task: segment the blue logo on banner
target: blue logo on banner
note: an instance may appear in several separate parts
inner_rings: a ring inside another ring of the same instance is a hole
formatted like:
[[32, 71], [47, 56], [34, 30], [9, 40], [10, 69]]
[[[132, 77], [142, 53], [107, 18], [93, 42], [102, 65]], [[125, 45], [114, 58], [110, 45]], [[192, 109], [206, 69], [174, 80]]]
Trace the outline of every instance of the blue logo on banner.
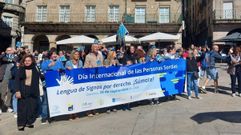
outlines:
[[68, 111], [73, 111], [74, 110], [74, 106], [72, 105], [68, 105]]

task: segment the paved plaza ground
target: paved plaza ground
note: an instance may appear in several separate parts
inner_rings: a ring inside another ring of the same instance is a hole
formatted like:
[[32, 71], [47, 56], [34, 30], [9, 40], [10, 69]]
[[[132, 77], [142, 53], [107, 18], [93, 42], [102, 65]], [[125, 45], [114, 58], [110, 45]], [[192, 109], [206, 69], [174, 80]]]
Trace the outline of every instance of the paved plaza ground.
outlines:
[[187, 100], [185, 96], [177, 96], [177, 100], [173, 100], [166, 102], [162, 102], [157, 105], [146, 105], [134, 107], [131, 111], [125, 111], [119, 110], [118, 112], [109, 114], [103, 113], [92, 118], [84, 117], [74, 120], [69, 121], [67, 120], [63, 120], [44, 125], [40, 125], [40, 119], [37, 120], [34, 129], [27, 129], [23, 132], [17, 132], [16, 121], [12, 114], [6, 113], [0, 115], [0, 135], [241, 135], [241, 97], [231, 97], [230, 84], [230, 79], [225, 70], [227, 64], [219, 64], [220, 78], [220, 84], [221, 92], [216, 94], [212, 92], [212, 89], [207, 89], [210, 91], [206, 94], [201, 94], [202, 100], [195, 99], [191, 100]]

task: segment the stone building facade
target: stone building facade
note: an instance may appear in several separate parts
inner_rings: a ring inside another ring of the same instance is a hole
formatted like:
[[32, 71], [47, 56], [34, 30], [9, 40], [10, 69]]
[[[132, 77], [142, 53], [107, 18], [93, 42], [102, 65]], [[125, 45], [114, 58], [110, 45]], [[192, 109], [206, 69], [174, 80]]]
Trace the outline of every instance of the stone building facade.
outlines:
[[[233, 33], [234, 32], [240, 32], [241, 34], [241, 1], [239, 0], [213, 0], [213, 39], [214, 41]], [[229, 44], [227, 43], [215, 43], [218, 44]]]
[[239, 0], [188, 0], [184, 0], [185, 4], [186, 4], [185, 8], [184, 13], [185, 22], [186, 26], [191, 26], [185, 28], [185, 41], [188, 47], [192, 44], [201, 45], [205, 45], [205, 44], [210, 46], [215, 43], [216, 44], [229, 44], [227, 43], [219, 43], [214, 41], [217, 40], [230, 34], [234, 32], [241, 32], [241, 1]]
[[7, 47], [11, 47], [9, 46], [15, 47], [17, 42], [20, 42], [21, 40], [22, 33], [20, 23], [24, 16], [24, 14], [25, 10], [23, 6], [21, 6], [21, 1], [17, 0], [1, 0], [0, 3], [0, 13], [1, 17], [0, 24], [0, 52], [4, 51]]
[[56, 47], [56, 41], [78, 35], [85, 35], [94, 38], [99, 39], [110, 36], [115, 34], [121, 21], [124, 22], [131, 35], [137, 37], [156, 32], [162, 32], [174, 34], [181, 33], [182, 11], [182, 5], [181, 0], [101, 0], [56, 0], [52, 1], [48, 0], [34, 0], [26, 2], [26, 9], [24, 27], [24, 35], [23, 40], [24, 45], [29, 47], [32, 50], [46, 50], [52, 47]]

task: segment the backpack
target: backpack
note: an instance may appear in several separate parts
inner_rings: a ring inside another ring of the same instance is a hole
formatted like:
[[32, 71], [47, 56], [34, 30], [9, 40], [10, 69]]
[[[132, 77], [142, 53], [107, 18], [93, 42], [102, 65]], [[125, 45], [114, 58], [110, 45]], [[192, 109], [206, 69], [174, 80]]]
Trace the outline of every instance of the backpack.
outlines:
[[211, 65], [210, 60], [211, 62], [211, 52], [207, 52], [203, 55], [205, 55], [203, 59], [201, 61], [201, 68], [204, 70], [210, 67]]

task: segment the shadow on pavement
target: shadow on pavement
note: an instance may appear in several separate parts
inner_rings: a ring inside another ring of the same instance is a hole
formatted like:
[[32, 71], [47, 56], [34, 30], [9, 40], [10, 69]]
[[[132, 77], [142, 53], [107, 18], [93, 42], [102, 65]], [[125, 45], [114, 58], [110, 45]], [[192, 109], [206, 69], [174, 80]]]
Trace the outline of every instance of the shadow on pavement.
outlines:
[[233, 111], [229, 112], [214, 112], [200, 113], [195, 115], [190, 118], [195, 121], [199, 124], [208, 123], [219, 119], [220, 120], [227, 121], [225, 122], [237, 123], [241, 123], [241, 111]]
[[230, 87], [222, 86], [218, 86], [219, 89], [224, 90], [231, 91], [231, 85]]
[[[229, 87], [222, 86], [218, 86], [219, 90], [218, 93], [221, 94], [227, 95], [231, 95], [231, 88]], [[205, 89], [209, 92], [215, 93], [214, 92], [214, 86], [210, 86], [212, 87], [210, 88]]]

